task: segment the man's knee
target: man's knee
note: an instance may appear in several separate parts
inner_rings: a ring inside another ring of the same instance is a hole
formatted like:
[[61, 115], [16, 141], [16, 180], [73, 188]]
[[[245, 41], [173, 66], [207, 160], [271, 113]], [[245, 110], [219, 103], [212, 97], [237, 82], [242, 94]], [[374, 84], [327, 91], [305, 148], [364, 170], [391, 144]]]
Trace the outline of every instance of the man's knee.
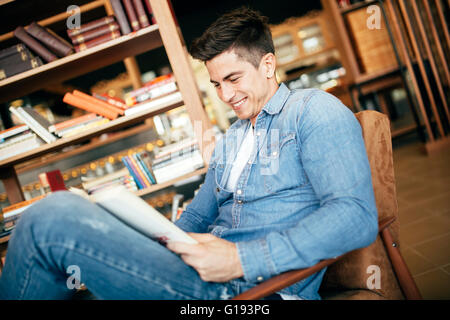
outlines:
[[64, 191], [60, 191], [51, 194], [39, 201], [33, 204], [24, 211], [20, 219], [20, 224], [25, 225], [29, 227], [39, 225], [39, 228], [49, 228], [53, 229], [58, 227], [58, 225], [62, 225], [63, 227], [70, 228], [69, 222], [73, 220], [75, 215], [80, 215], [87, 212], [79, 208], [90, 204], [90, 202], [70, 192]]

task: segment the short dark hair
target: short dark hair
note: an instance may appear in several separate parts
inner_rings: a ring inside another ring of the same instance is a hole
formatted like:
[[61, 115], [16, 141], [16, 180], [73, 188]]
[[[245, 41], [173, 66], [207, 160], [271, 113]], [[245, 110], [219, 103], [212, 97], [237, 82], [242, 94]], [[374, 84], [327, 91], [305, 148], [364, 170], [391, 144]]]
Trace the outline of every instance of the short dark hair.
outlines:
[[237, 55], [251, 63], [258, 68], [261, 59], [266, 53], [275, 53], [271, 32], [268, 23], [268, 18], [263, 16], [258, 12], [246, 7], [241, 7], [223, 15], [218, 19], [198, 38], [194, 40], [190, 48], [190, 54], [196, 59], [206, 62], [212, 59], [223, 52], [234, 48]]

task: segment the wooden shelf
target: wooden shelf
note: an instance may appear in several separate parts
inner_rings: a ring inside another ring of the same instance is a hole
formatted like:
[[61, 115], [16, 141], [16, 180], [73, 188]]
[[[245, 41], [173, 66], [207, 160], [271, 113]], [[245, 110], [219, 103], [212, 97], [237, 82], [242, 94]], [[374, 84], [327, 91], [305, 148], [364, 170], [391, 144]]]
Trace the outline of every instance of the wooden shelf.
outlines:
[[145, 111], [128, 116], [120, 117], [105, 124], [85, 131], [72, 137], [59, 139], [55, 142], [50, 144], [45, 144], [39, 147], [24, 153], [0, 161], [0, 169], [6, 167], [11, 167], [22, 162], [36, 158], [51, 152], [58, 151], [68, 146], [82, 142], [107, 132], [120, 129], [133, 124], [141, 122], [148, 118], [183, 105], [184, 103], [182, 99], [180, 99], [172, 103], [160, 106], [149, 111]]
[[102, 146], [107, 145], [125, 138], [150, 130], [154, 126], [149, 124], [143, 124], [138, 126], [115, 133], [111, 136], [109, 136], [105, 139], [93, 141], [89, 143], [75, 148], [67, 151], [59, 152], [53, 152], [32, 160], [18, 164], [15, 168], [17, 173], [20, 174], [36, 168], [56, 162], [94, 149]]
[[6, 102], [43, 88], [49, 85], [58, 83], [87, 73], [123, 60], [127, 57], [134, 56], [162, 46], [163, 45], [158, 25], [152, 25], [148, 27], [88, 49], [68, 56], [16, 75], [0, 81], [0, 103]]
[[209, 168], [205, 167], [192, 172], [170, 180], [163, 183], [157, 184], [152, 186], [148, 188], [142, 189], [135, 192], [137, 195], [141, 197], [163, 189], [171, 186], [176, 183], [187, 179], [197, 175], [201, 175], [206, 173], [208, 169]]

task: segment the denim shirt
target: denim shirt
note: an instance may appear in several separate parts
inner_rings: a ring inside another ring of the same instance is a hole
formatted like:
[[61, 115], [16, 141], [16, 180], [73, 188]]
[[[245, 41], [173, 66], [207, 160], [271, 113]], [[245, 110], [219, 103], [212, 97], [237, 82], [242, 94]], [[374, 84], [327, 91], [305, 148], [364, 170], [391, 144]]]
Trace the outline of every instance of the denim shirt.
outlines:
[[[378, 231], [377, 214], [369, 164], [359, 123], [353, 113], [335, 97], [323, 91], [315, 89], [290, 90], [282, 83], [275, 94], [263, 108], [256, 120], [254, 149], [237, 182], [235, 190], [227, 190], [225, 186], [236, 155], [247, 130], [251, 130], [247, 120], [237, 120], [216, 145], [202, 187], [176, 223], [181, 228], [189, 232], [209, 232], [216, 236], [236, 243], [244, 274], [243, 278], [232, 280], [240, 292], [285, 271], [309, 267], [324, 259], [336, 257], [349, 251], [370, 245], [375, 239]], [[306, 299], [320, 299], [318, 292], [325, 269], [279, 292]]]

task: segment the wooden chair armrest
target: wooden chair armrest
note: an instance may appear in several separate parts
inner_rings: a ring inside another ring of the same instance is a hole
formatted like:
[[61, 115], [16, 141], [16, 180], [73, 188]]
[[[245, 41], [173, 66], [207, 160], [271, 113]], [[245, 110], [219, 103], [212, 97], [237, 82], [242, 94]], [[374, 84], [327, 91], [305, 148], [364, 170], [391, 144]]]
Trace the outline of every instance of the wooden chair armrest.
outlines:
[[[253, 300], [260, 299], [275, 293], [291, 285], [308, 277], [342, 258], [345, 254], [338, 257], [321, 261], [315, 265], [308, 268], [289, 271], [282, 273], [234, 297], [232, 300]], [[393, 217], [383, 219], [379, 223], [379, 232], [380, 232], [389, 226], [397, 218]]]

